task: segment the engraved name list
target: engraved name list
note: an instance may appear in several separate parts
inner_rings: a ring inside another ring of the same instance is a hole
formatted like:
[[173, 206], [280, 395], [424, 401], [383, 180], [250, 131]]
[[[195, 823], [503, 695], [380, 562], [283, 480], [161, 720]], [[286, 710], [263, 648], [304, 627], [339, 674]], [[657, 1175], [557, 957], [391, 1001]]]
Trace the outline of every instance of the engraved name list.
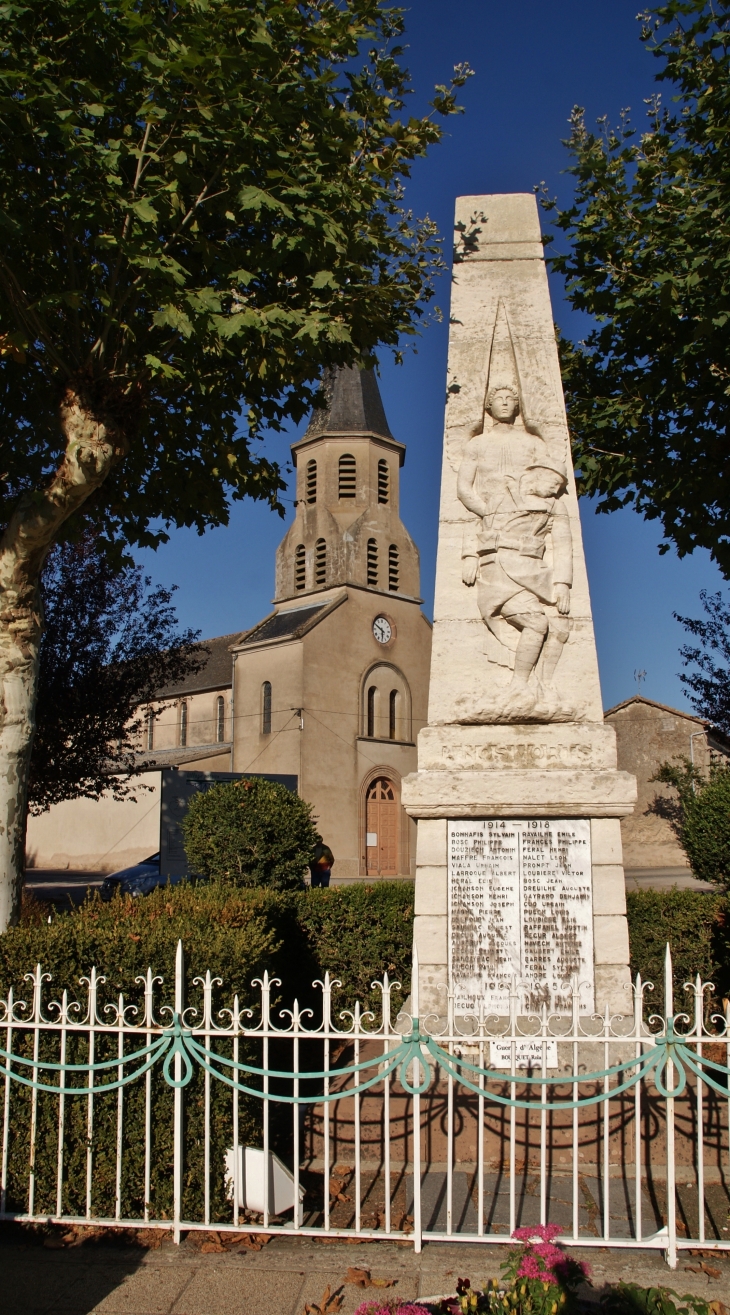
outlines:
[[491, 819], [480, 821], [450, 821], [448, 859], [449, 889], [449, 975], [457, 1015], [478, 1013], [482, 1000], [485, 1014], [507, 1015], [513, 978], [517, 978], [521, 1010], [539, 1010], [544, 1002], [550, 1012], [571, 1013], [570, 979], [575, 975], [580, 982], [580, 1012], [594, 1010], [593, 930], [590, 839], [590, 822], [584, 819]]

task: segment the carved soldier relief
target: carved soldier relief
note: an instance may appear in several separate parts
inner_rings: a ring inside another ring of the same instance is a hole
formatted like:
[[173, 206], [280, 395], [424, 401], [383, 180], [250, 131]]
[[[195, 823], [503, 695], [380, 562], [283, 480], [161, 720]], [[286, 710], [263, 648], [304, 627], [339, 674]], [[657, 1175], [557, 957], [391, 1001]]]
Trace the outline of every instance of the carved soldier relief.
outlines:
[[[419, 731], [418, 771], [402, 781], [403, 806], [418, 822], [414, 943], [418, 950], [421, 1013], [493, 1020], [532, 1011], [592, 1013], [595, 1005], [620, 1015], [632, 1007], [620, 822], [634, 807], [636, 781], [617, 768], [615, 732], [604, 724], [597, 656], [566, 415], [537, 204], [532, 194], [459, 197], [455, 216], [459, 230], [477, 210], [480, 230], [453, 274], [428, 725]], [[499, 1057], [490, 1046], [491, 1063], [518, 1064], [514, 1051]], [[537, 1056], [538, 1063], [558, 1065], [557, 1044], [552, 1057]]]
[[485, 655], [497, 680], [485, 680], [485, 698], [480, 707], [462, 707], [460, 722], [573, 720], [580, 712], [560, 688], [557, 675], [562, 653], [571, 631], [571, 588], [573, 580], [573, 550], [566, 498], [568, 479], [564, 451], [555, 451], [556, 444], [548, 445], [534, 422], [528, 430], [523, 418], [522, 394], [506, 310], [500, 300], [491, 344], [482, 430], [466, 442], [458, 469], [457, 496], [474, 518], [465, 530], [462, 553], [462, 586], [474, 591], [478, 609], [488, 634]]

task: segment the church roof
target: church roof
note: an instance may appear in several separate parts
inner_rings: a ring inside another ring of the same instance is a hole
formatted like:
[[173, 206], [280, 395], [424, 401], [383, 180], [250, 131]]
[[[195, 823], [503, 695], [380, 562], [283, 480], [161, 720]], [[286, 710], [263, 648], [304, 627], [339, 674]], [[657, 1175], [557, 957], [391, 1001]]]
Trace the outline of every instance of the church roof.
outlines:
[[181, 681], [163, 688], [157, 692], [155, 698], [165, 698], [203, 692], [213, 689], [231, 687], [232, 683], [232, 661], [231, 646], [239, 639], [241, 631], [205, 640], [194, 646], [204, 660], [204, 664], [199, 671], [189, 674]]
[[309, 606], [296, 608], [275, 613], [266, 618], [249, 632], [240, 642], [241, 646], [277, 639], [297, 637], [320, 611], [331, 603], [331, 598]]
[[309, 426], [304, 437], [305, 441], [326, 434], [355, 434], [370, 433], [384, 438], [393, 439], [385, 413], [376, 377], [374, 371], [353, 366], [329, 368], [325, 370], [321, 387], [326, 399], [326, 406], [313, 410]]

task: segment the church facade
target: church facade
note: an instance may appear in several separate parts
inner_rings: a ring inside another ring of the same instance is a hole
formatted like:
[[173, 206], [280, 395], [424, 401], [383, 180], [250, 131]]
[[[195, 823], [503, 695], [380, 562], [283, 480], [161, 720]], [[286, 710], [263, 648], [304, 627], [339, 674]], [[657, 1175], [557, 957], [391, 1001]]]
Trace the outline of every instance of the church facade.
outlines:
[[211, 771], [281, 773], [298, 777], [300, 795], [312, 804], [320, 832], [335, 854], [336, 881], [407, 877], [415, 870], [415, 826], [401, 805], [401, 780], [416, 767], [416, 737], [426, 718], [432, 629], [421, 608], [419, 554], [399, 515], [400, 476], [406, 449], [390, 432], [374, 373], [353, 368], [331, 372], [324, 380], [326, 406], [315, 411], [306, 434], [291, 448], [297, 475], [295, 518], [277, 551], [275, 595], [271, 613], [250, 630], [205, 642], [210, 654], [203, 669], [177, 689], [164, 690], [155, 706], [145, 710], [141, 753], [148, 789], [136, 802], [70, 800], [29, 821], [28, 852], [32, 866], [110, 871], [144, 857], [159, 845], [159, 772], [162, 767]]

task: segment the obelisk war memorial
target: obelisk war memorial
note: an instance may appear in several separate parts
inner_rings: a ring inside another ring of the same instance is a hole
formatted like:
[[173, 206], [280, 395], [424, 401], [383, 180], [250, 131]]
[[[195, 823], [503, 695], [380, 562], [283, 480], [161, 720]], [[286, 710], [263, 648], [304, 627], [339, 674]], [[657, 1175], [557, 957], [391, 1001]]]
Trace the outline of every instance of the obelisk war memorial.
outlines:
[[418, 770], [404, 781], [403, 803], [418, 823], [415, 923], [421, 1014], [445, 1015], [450, 991], [456, 1016], [509, 1013], [511, 991], [519, 993], [519, 1011], [571, 1012], [571, 981], [579, 983], [581, 1011], [630, 1012], [629, 952], [619, 818], [633, 811], [635, 778], [616, 769], [615, 731], [604, 723], [590, 601], [551, 306], [536, 201], [530, 194], [459, 197], [456, 207], [457, 259], [454, 265], [428, 725], [419, 733]]

